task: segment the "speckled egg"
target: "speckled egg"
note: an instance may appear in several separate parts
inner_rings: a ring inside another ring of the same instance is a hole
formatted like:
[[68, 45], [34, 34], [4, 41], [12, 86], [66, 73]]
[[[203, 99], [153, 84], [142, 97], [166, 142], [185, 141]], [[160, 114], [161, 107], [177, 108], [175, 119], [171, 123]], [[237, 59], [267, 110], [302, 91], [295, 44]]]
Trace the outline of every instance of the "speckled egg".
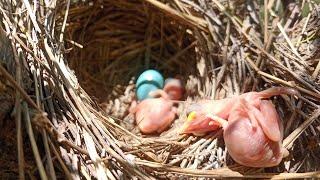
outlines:
[[158, 71], [154, 70], [145, 70], [138, 78], [136, 84], [136, 94], [139, 101], [149, 98], [151, 98], [149, 95], [150, 92], [158, 89], [162, 89], [164, 85], [164, 79], [163, 77]]

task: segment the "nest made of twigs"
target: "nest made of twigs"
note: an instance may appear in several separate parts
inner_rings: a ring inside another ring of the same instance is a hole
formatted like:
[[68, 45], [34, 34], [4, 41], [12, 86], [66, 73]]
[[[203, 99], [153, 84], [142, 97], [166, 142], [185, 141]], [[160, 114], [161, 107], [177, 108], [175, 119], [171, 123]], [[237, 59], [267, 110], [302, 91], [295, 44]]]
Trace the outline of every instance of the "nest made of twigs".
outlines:
[[[0, 125], [7, 128], [1, 136], [6, 142], [15, 137], [13, 143], [6, 145], [7, 149], [16, 145], [15, 156], [18, 157], [13, 170], [3, 172], [24, 178], [25, 176], [55, 179], [61, 177], [70, 178], [127, 179], [132, 178], [148, 179], [193, 177], [286, 178], [319, 177], [318, 157], [319, 153], [319, 86], [320, 55], [319, 30], [319, 7], [314, 1], [266, 1], [262, 2], [240, 1], [167, 1], [147, 0], [143, 1], [115, 0], [74, 2], [66, 1], [47, 1], [35, 2], [23, 1], [0, 2], [3, 33], [1, 38], [3, 47], [2, 57], [0, 93], [5, 100], [1, 105], [8, 108], [0, 112]], [[287, 86], [295, 88], [303, 95], [297, 99], [293, 97], [281, 96], [274, 101], [283, 121], [285, 132], [284, 146], [290, 151], [290, 155], [279, 166], [271, 168], [249, 168], [236, 165], [228, 155], [221, 138], [221, 131], [211, 133], [203, 137], [180, 135], [176, 132], [184, 118], [184, 108], [187, 103], [200, 98], [218, 99], [254, 90], [259, 91], [271, 86]], [[186, 87], [185, 102], [180, 104], [180, 116], [169, 130], [158, 136], [143, 136], [135, 130], [131, 120], [127, 121], [128, 109], [134, 97], [134, 79], [146, 68], [154, 68], [160, 70], [166, 77], [181, 76]], [[10, 157], [4, 160], [0, 155], [1, 161], [10, 161]], [[14, 129], [10, 135], [8, 128]]]

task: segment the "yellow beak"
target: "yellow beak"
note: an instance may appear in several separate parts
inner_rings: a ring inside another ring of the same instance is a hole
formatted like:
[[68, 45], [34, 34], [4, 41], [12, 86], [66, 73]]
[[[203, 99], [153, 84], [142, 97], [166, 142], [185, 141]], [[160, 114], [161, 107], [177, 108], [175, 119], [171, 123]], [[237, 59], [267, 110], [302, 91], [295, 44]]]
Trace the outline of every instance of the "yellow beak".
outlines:
[[187, 121], [191, 121], [195, 119], [196, 115], [196, 113], [197, 112], [193, 111], [190, 113], [189, 114], [187, 118]]
[[195, 111], [191, 111], [193, 112], [189, 113], [185, 122], [180, 130], [180, 133], [178, 134], [183, 134], [185, 130], [189, 127], [190, 123], [190, 122], [194, 120], [196, 116], [196, 112]]

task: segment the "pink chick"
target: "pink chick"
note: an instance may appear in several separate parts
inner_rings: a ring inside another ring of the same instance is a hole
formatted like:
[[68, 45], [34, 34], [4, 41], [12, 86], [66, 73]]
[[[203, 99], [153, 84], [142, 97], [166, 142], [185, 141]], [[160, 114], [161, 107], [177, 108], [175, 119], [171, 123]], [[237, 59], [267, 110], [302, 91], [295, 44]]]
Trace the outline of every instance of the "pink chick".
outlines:
[[215, 100], [202, 100], [198, 102], [193, 104], [187, 108], [187, 112], [189, 112], [188, 118], [187, 120], [183, 125], [182, 130], [181, 128], [181, 133], [188, 134], [186, 133], [191, 133], [195, 135], [203, 135], [209, 132], [211, 132], [220, 128], [220, 126], [217, 122], [206, 116], [209, 114], [214, 114], [224, 119], [228, 119], [229, 113], [234, 104], [235, 99], [231, 98], [225, 98], [227, 99]]
[[218, 100], [202, 100], [196, 103], [191, 104], [187, 109], [187, 112], [197, 112], [192, 114], [192, 118], [190, 117], [184, 124], [181, 133], [205, 134], [206, 133], [219, 128], [220, 127], [215, 127], [216, 123], [212, 123], [212, 120], [209, 118], [202, 118], [209, 114], [213, 114], [223, 119], [228, 119], [230, 114], [239, 104], [238, 102], [241, 98], [244, 99], [256, 108], [260, 109], [259, 107], [262, 99], [267, 99], [273, 96], [284, 94], [293, 94], [295, 95], [299, 93], [292, 88], [278, 87], [273, 87], [260, 92], [251, 92], [245, 93], [241, 95], [231, 97]]
[[171, 100], [180, 100], [182, 98], [184, 91], [184, 89], [181, 81], [177, 78], [167, 78], [165, 82], [164, 89], [163, 89], [168, 95]]
[[[283, 131], [279, 116], [274, 106], [270, 100], [262, 100], [275, 95], [286, 94], [291, 94], [298, 95], [298, 92], [290, 88], [277, 87], [275, 88], [271, 88], [261, 92], [251, 92], [230, 98], [216, 101], [206, 102], [202, 105], [194, 106], [199, 109], [190, 114], [196, 118], [189, 117], [181, 133], [194, 133], [199, 134], [206, 132], [211, 128], [207, 127], [212, 125], [211, 129], [217, 129], [218, 125], [224, 129], [223, 135], [226, 146], [231, 157], [237, 162], [242, 165], [252, 167], [270, 167], [278, 165], [287, 152], [285, 148], [282, 147]], [[195, 117], [198, 111], [202, 116], [206, 114], [203, 119]], [[213, 108], [218, 106], [218, 109], [210, 112], [210, 110], [205, 108]], [[205, 124], [200, 121], [208, 123], [206, 127]], [[201, 130], [203, 126], [205, 130]], [[198, 126], [196, 127], [189, 127], [191, 126]]]
[[171, 124], [175, 118], [176, 114], [176, 107], [173, 106], [173, 102], [169, 99], [169, 97], [167, 93], [161, 90], [156, 90], [158, 91], [154, 91], [149, 94], [153, 97], [159, 96], [160, 95], [162, 97], [156, 98], [146, 99], [141, 102], [137, 105], [133, 105], [130, 109], [130, 113], [135, 114], [135, 117], [136, 123], [142, 133], [147, 134], [160, 133], [167, 129]]

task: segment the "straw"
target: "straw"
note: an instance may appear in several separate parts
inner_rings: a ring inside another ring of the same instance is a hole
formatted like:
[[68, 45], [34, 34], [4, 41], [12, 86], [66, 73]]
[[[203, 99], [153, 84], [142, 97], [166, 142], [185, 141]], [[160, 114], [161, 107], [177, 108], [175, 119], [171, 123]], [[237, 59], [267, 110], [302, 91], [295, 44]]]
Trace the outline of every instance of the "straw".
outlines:
[[[0, 1], [1, 25], [0, 32], [0, 96], [3, 100], [0, 105], [0, 125], [2, 129], [0, 136], [5, 156], [0, 155], [1, 173], [6, 177], [25, 179], [163, 179], [192, 178], [245, 178], [274, 179], [319, 178], [319, 101], [320, 97], [319, 24], [320, 7], [313, 1], [285, 1], [275, 0], [253, 1], [229, 1], [215, 0], [211, 1], [169, 0], [132, 0], [72, 1], [66, 0], [24, 1]], [[186, 117], [186, 106], [200, 99], [219, 99], [251, 91], [260, 91], [273, 86], [285, 86], [294, 88], [300, 92], [301, 96], [279, 96], [272, 99], [284, 125], [284, 147], [288, 149], [290, 154], [278, 166], [269, 168], [251, 168], [238, 165], [229, 155], [222, 139], [222, 129], [199, 137], [188, 135], [180, 135], [179, 131]], [[135, 98], [135, 81], [138, 75], [146, 69], [157, 69], [166, 77], [181, 77], [186, 89], [184, 99], [178, 102], [178, 117], [168, 130], [159, 135], [144, 135], [139, 132], [129, 109]]]

